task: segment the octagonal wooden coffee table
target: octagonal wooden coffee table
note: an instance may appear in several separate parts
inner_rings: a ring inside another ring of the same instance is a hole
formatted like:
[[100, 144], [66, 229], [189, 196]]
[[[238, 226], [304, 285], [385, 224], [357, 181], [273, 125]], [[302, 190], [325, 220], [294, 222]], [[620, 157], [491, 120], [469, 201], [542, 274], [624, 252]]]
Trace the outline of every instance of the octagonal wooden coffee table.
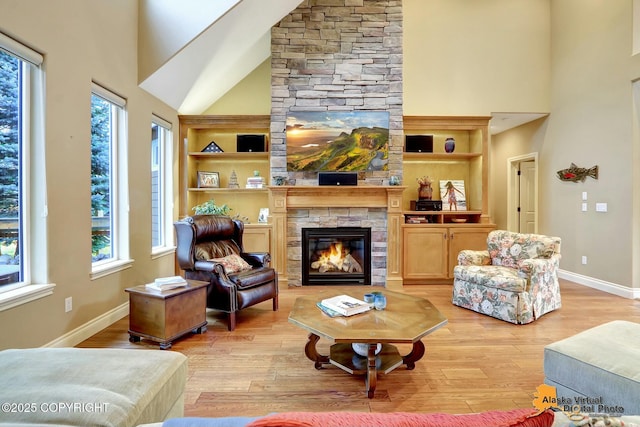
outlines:
[[[315, 369], [321, 369], [324, 365], [332, 364], [352, 374], [365, 375], [365, 383], [368, 397], [373, 398], [377, 382], [377, 372], [389, 373], [404, 363], [409, 370], [414, 369], [416, 362], [422, 358], [425, 352], [425, 347], [421, 339], [446, 324], [448, 320], [426, 299], [392, 291], [380, 290], [387, 298], [387, 308], [380, 311], [373, 309], [367, 312], [348, 317], [330, 317], [322, 312], [317, 306], [318, 302], [324, 299], [343, 294], [362, 299], [364, 293], [370, 290], [359, 287], [340, 287], [323, 291], [316, 294], [297, 298], [288, 318], [290, 322], [310, 332], [305, 348], [305, 355], [315, 363]], [[321, 337], [334, 343], [330, 348], [329, 355], [321, 355], [315, 346]], [[367, 358], [356, 355], [352, 348], [353, 343], [367, 344]], [[412, 349], [407, 355], [401, 356], [394, 344], [412, 344]], [[377, 343], [383, 344], [381, 351], [376, 355]]]

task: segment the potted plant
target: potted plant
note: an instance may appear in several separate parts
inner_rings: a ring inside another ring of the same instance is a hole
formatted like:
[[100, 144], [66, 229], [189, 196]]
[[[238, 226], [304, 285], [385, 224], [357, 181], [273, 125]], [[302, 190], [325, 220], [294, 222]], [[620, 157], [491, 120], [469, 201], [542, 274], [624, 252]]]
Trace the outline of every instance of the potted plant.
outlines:
[[[226, 204], [220, 205], [216, 205], [214, 199], [211, 199], [201, 204], [197, 205], [192, 208], [196, 215], [220, 215], [231, 216], [230, 213], [233, 209]], [[231, 217], [234, 219], [239, 219], [245, 223], [249, 223], [248, 217], [236, 214]]]
[[232, 209], [226, 204], [220, 205], [216, 205], [214, 199], [212, 199], [200, 204], [195, 206], [191, 209], [198, 215], [225, 215], [229, 216], [229, 214]]

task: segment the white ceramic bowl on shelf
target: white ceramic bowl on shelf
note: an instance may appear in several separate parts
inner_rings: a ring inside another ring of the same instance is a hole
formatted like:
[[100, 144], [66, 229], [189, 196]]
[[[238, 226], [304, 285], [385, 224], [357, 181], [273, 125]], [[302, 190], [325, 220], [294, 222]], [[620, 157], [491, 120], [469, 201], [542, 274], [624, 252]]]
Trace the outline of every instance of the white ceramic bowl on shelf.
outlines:
[[[367, 357], [368, 353], [368, 344], [364, 343], [352, 343], [352, 347], [355, 353], [363, 357]], [[376, 355], [380, 352], [382, 348], [382, 344], [378, 342], [375, 353]]]

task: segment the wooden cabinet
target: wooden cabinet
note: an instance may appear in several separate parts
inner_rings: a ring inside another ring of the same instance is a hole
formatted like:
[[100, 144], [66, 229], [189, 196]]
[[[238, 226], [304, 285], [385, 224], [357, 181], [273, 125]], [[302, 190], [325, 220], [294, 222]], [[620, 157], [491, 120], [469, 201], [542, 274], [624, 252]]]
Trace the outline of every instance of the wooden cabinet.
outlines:
[[464, 249], [481, 250], [486, 248], [486, 239], [488, 234], [494, 227], [489, 225], [481, 227], [473, 225], [450, 227], [440, 225], [436, 226], [427, 226], [411, 224], [404, 224], [403, 229], [403, 247], [404, 251], [403, 284], [422, 284], [447, 281], [453, 278], [453, 269], [457, 262], [458, 253]]
[[206, 308], [207, 282], [188, 280], [188, 286], [165, 291], [152, 290], [143, 285], [125, 289], [129, 294], [130, 306], [129, 326], [130, 342], [138, 342], [142, 337], [159, 343], [161, 349], [171, 349], [172, 341], [190, 332], [199, 333], [207, 332]]
[[453, 268], [457, 263], [457, 258], [460, 251], [464, 249], [475, 250], [487, 250], [487, 234], [496, 227], [490, 226], [478, 227], [470, 226], [468, 227], [453, 227], [448, 229], [449, 245], [448, 251], [449, 257], [448, 277], [452, 279], [453, 277]]
[[271, 226], [262, 224], [245, 224], [243, 235], [243, 247], [246, 252], [270, 252], [271, 230]]
[[[443, 283], [452, 280], [453, 267], [457, 264], [458, 253], [463, 249], [486, 249], [487, 234], [494, 228], [488, 212], [488, 125], [490, 117], [464, 117], [404, 116], [404, 135], [430, 135], [433, 142], [432, 152], [403, 153], [403, 184], [408, 186], [403, 195], [403, 212], [405, 219], [403, 226], [403, 284]], [[464, 181], [465, 205], [457, 210], [416, 210], [419, 186], [417, 180], [427, 175], [432, 181], [433, 200], [442, 200], [440, 181]], [[455, 139], [455, 149], [452, 153], [445, 152], [445, 141], [451, 138]]]
[[444, 228], [408, 226], [403, 228], [403, 275], [404, 283], [414, 280], [446, 278], [448, 265], [448, 230]]
[[[179, 214], [180, 218], [194, 214], [193, 207], [211, 199], [218, 205], [227, 204], [231, 209], [230, 215], [248, 219], [245, 231], [245, 245], [247, 249], [270, 252], [270, 224], [258, 224], [259, 209], [269, 207], [269, 195], [266, 186], [269, 182], [270, 172], [269, 138], [270, 126], [270, 115], [183, 115], [178, 117], [180, 122], [179, 185]], [[265, 152], [237, 152], [237, 135], [264, 135], [265, 145]], [[217, 187], [206, 187], [199, 185], [198, 172], [213, 172], [217, 174]], [[253, 177], [255, 173], [265, 178], [264, 188], [246, 188], [248, 177]], [[203, 151], [212, 141], [223, 151], [219, 152]], [[229, 188], [234, 173], [238, 184], [238, 188]]]

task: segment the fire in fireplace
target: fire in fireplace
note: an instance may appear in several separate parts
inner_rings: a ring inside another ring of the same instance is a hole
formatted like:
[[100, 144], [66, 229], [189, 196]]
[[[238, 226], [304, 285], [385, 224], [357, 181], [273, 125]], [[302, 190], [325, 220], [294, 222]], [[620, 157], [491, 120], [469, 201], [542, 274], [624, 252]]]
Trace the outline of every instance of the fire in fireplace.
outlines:
[[359, 227], [338, 227], [336, 228], [302, 228], [302, 285], [371, 285], [371, 229]]

